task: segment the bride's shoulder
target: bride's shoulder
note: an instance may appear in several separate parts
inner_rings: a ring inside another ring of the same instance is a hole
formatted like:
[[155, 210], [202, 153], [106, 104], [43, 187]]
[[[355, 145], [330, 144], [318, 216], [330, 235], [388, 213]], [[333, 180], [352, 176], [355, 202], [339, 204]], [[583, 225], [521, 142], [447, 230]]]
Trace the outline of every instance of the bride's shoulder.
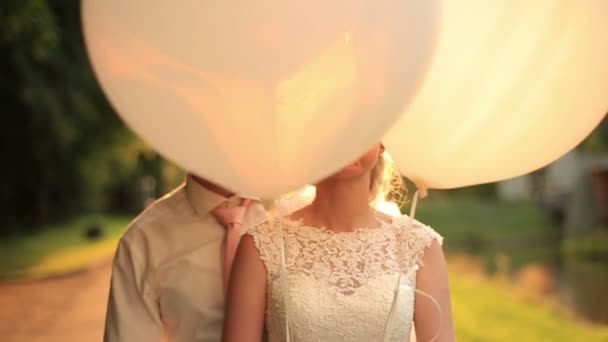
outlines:
[[443, 242], [443, 237], [431, 227], [415, 219], [409, 217], [405, 215], [401, 215], [392, 219], [397, 233], [397, 243], [405, 251], [401, 256], [401, 262], [405, 265], [405, 269], [409, 269], [413, 265], [424, 266], [423, 260], [427, 252], [433, 250], [440, 249]]
[[288, 228], [293, 227], [299, 224], [299, 220], [294, 219], [288, 216], [275, 216], [277, 217], [272, 217], [257, 225], [249, 229], [247, 233], [254, 236], [259, 235], [270, 237], [275, 236], [279, 232]]
[[435, 239], [441, 245], [443, 242], [443, 237], [434, 229], [430, 226], [406, 215], [392, 216], [392, 222], [398, 232], [400, 237], [409, 241], [417, 241], [426, 248], [430, 246]]

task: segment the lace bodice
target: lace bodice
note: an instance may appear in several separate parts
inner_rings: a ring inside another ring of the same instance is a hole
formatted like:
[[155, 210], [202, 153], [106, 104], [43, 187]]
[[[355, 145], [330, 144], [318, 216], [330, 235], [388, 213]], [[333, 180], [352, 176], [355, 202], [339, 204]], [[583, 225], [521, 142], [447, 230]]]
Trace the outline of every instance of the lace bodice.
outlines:
[[[309, 341], [380, 341], [393, 299], [398, 277], [401, 272], [401, 288], [390, 341], [408, 341], [413, 318], [414, 294], [417, 267], [421, 262], [425, 249], [431, 245], [433, 238], [441, 241], [441, 237], [429, 227], [407, 217], [397, 217], [388, 222], [383, 222], [379, 228], [360, 229], [353, 232], [335, 233], [327, 229], [306, 226], [300, 221], [284, 218], [276, 219], [273, 224], [265, 223], [247, 232], [253, 237], [267, 271], [267, 308], [266, 327], [268, 331], [269, 342], [286, 341], [286, 315], [292, 342]], [[281, 272], [281, 245], [283, 245], [286, 271]]]

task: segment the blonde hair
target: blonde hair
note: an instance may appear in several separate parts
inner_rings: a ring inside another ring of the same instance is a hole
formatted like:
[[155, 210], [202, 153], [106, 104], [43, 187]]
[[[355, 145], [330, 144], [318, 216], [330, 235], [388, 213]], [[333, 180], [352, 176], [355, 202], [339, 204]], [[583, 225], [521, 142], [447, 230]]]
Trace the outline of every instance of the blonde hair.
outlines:
[[377, 163], [370, 173], [370, 202], [375, 203], [386, 201], [396, 203], [400, 208], [405, 204], [407, 196], [407, 188], [404, 181], [387, 152], [385, 151], [380, 155]]

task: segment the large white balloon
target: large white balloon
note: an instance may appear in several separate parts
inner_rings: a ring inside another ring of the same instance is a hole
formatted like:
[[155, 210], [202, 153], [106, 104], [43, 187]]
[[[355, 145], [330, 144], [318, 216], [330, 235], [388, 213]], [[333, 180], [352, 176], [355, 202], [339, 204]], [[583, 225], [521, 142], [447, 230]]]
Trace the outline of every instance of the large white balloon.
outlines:
[[501, 180], [524, 174], [544, 166], [558, 158], [581, 142], [603, 118], [608, 108], [608, 0], [445, 0], [440, 35], [433, 64], [420, 93], [407, 109], [405, 114], [386, 136], [384, 142], [401, 171], [422, 188], [452, 188]]
[[189, 170], [238, 192], [250, 195], [269, 196], [288, 191], [326, 176], [359, 156], [386, 132], [418, 89], [429, 64], [436, 41], [440, 11], [439, 0], [309, 0], [244, 0], [238, 1], [168, 0], [82, 0], [82, 14], [85, 37], [92, 64], [103, 89], [118, 112], [131, 128], [164, 155]]

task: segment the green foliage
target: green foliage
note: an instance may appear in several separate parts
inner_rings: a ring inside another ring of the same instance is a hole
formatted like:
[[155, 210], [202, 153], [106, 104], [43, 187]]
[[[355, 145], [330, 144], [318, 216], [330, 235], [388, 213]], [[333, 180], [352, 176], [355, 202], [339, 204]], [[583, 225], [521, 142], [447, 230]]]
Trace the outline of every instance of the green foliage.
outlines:
[[567, 257], [593, 261], [599, 261], [608, 262], [608, 236], [599, 234], [596, 236], [589, 236], [571, 237], [562, 242], [562, 249]]
[[417, 212], [417, 218], [433, 227], [444, 236], [448, 247], [466, 247], [471, 244], [494, 248], [509, 244], [520, 245], [531, 242], [548, 241], [560, 234], [560, 227], [553, 225], [543, 211], [535, 204], [527, 201], [513, 202], [504, 202], [496, 200], [482, 200], [469, 197], [453, 196], [446, 198], [435, 199], [435, 193], [431, 193], [429, 199], [419, 202]]
[[604, 119], [585, 141], [580, 145], [580, 149], [586, 152], [591, 153], [604, 153], [608, 151], [608, 120]]
[[461, 198], [479, 199], [488, 200], [497, 200], [497, 187], [496, 183], [487, 183], [489, 184], [484, 184], [468, 187], [451, 190], [449, 191], [451, 195], [457, 196]]
[[0, 42], [3, 44], [19, 44], [21, 53], [35, 61], [42, 63], [48, 60], [49, 56], [49, 52], [56, 48], [59, 42], [59, 31], [55, 20], [55, 16], [48, 4], [46, 0], [5, 0], [0, 9], [0, 22], [2, 26], [0, 33]]
[[463, 252], [481, 257], [485, 262], [485, 270], [491, 273], [496, 271], [496, 255], [504, 255], [508, 257], [514, 270], [531, 262], [541, 262], [552, 264], [559, 260], [560, 256], [559, 240], [562, 228], [552, 222], [538, 205], [530, 201], [506, 202], [495, 200], [485, 200], [477, 199], [467, 196], [455, 195], [451, 193], [442, 197], [432, 193], [429, 199], [419, 202], [416, 218], [433, 227], [445, 238], [445, 247], [449, 253], [454, 252]]
[[6, 226], [21, 227], [36, 226], [49, 221], [63, 220], [83, 211], [97, 211], [107, 206], [107, 189], [114, 184], [131, 183], [137, 160], [137, 151], [144, 148], [124, 127], [105, 99], [89, 66], [81, 30], [79, 1], [69, 0], [8, 0], [0, 4], [0, 46], [3, 52], [0, 58], [0, 95], [4, 120], [3, 133], [0, 137], [4, 163], [0, 176], [3, 180], [0, 190], [0, 213]]

